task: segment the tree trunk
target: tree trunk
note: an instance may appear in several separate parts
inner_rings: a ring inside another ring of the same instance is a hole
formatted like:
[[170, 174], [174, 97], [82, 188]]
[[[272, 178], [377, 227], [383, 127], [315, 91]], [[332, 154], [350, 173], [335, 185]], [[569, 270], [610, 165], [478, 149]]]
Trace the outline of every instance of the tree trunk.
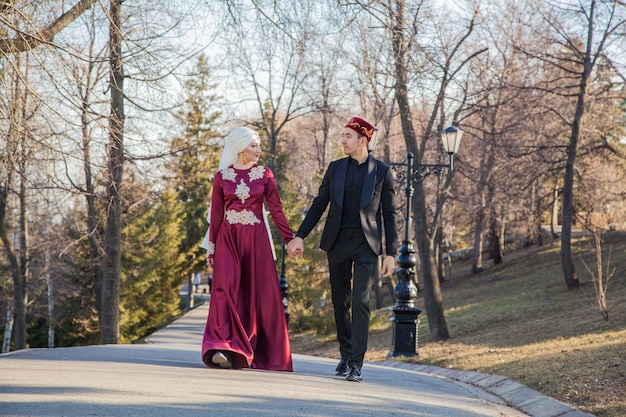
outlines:
[[[15, 328], [15, 324], [18, 319], [16, 312], [16, 306], [24, 310], [23, 299], [23, 287], [21, 286], [20, 271], [20, 267], [13, 243], [10, 237], [10, 232], [7, 228], [7, 210], [9, 206], [9, 197], [12, 180], [12, 167], [8, 167], [7, 175], [5, 181], [0, 189], [0, 240], [2, 241], [8, 262], [14, 287], [12, 300], [9, 304], [9, 309], [7, 313], [7, 324], [5, 329], [5, 333], [3, 347], [3, 353], [10, 350], [11, 338]], [[26, 344], [25, 339], [25, 321], [16, 333], [16, 339], [14, 342], [14, 349], [24, 349]], [[24, 313], [19, 317], [25, 318]]]
[[100, 245], [101, 245], [98, 232], [98, 214], [96, 206], [96, 193], [91, 170], [92, 165], [90, 153], [90, 144], [91, 140], [88, 127], [89, 123], [90, 102], [89, 101], [89, 89], [87, 89], [82, 101], [81, 112], [81, 123], [83, 146], [83, 163], [85, 179], [85, 195], [87, 207], [87, 216], [88, 238], [90, 250], [90, 257], [92, 268], [92, 278], [99, 321], [102, 322], [102, 270]]
[[581, 284], [577, 278], [573, 260], [571, 239], [574, 214], [573, 197], [575, 169], [575, 165], [577, 153], [577, 146], [580, 135], [581, 124], [585, 109], [585, 101], [587, 90], [587, 82], [592, 70], [591, 50], [592, 46], [592, 38], [595, 21], [595, 2], [591, 2], [591, 8], [589, 12], [589, 20], [586, 49], [584, 58], [583, 69], [580, 80], [577, 102], [570, 139], [567, 149], [567, 159], [564, 178], [564, 184], [562, 198], [563, 218], [562, 223], [561, 246], [561, 258], [565, 281], [568, 289], [578, 288]]
[[[476, 193], [478, 206], [475, 219], [474, 232], [472, 262], [472, 274], [477, 274], [483, 271], [483, 253], [484, 233], [486, 226], [487, 211], [494, 203], [494, 187], [491, 183], [491, 178], [495, 164], [495, 149], [488, 144], [492, 142], [493, 134], [485, 134], [485, 138], [483, 152], [483, 157], [480, 162], [481, 168], [480, 178], [477, 183], [477, 188]], [[496, 124], [493, 121], [492, 126]]]
[[445, 273], [443, 255], [443, 231], [441, 227], [437, 227], [435, 242], [435, 256], [437, 268], [437, 274], [439, 282], [441, 283], [445, 282]]
[[104, 247], [102, 295], [101, 330], [101, 344], [115, 344], [119, 342], [119, 310], [121, 275], [121, 241], [122, 219], [122, 188], [124, 153], [123, 141], [124, 117], [123, 84], [123, 71], [121, 55], [121, 4], [123, 0], [111, 0], [110, 7], [110, 71], [111, 111], [109, 123], [108, 164], [107, 191], [107, 211]]
[[473, 247], [472, 258], [472, 266], [471, 270], [472, 274], [477, 274], [483, 271], [483, 257], [482, 253], [483, 241], [483, 231], [484, 217], [483, 208], [481, 207], [476, 215], [475, 223], [474, 228]]
[[535, 232], [537, 236], [536, 242], [537, 246], [543, 246], [542, 215], [543, 211], [542, 200], [539, 194], [540, 185], [536, 179], [533, 185], [533, 197], [535, 204], [535, 210], [534, 217], [535, 221], [534, 224], [535, 228]]
[[7, 304], [6, 321], [2, 349], [2, 353], [9, 353], [10, 349], [12, 334], [14, 319], [13, 302], [10, 300]]
[[26, 348], [26, 313], [27, 295], [26, 286], [29, 267], [28, 244], [28, 232], [26, 208], [25, 165], [23, 160], [20, 169], [20, 176], [19, 207], [19, 258], [17, 270], [13, 273], [14, 283], [14, 314], [15, 318], [14, 327], [14, 349], [18, 350]]
[[44, 259], [44, 272], [47, 291], [48, 313], [48, 348], [55, 348], [54, 310], [54, 296], [52, 278], [50, 272], [50, 242], [47, 235], [46, 238], [47, 238]]
[[[26, 141], [26, 134], [23, 125], [26, 102], [25, 95], [20, 89], [16, 89], [14, 100], [9, 116], [11, 128], [7, 134], [7, 144], [11, 142], [13, 158], [6, 161], [4, 181], [0, 190], [0, 235], [7, 257], [13, 283], [13, 326], [12, 330], [13, 338], [13, 348], [17, 350], [26, 349], [26, 280], [29, 260], [28, 255], [26, 197], [26, 172], [28, 147]], [[12, 190], [13, 176], [16, 172], [19, 179], [19, 189], [17, 196], [18, 216], [16, 230], [8, 229], [7, 212], [9, 205], [9, 200]], [[17, 238], [12, 237], [12, 232]]]
[[503, 248], [501, 244], [502, 240], [500, 234], [500, 229], [498, 226], [498, 221], [495, 213], [492, 213], [490, 222], [489, 235], [489, 247], [490, 255], [492, 259], [494, 265], [501, 264], [503, 261]]
[[424, 299], [429, 328], [433, 341], [446, 340], [450, 338], [444, 314], [443, 299], [437, 272], [437, 265], [434, 257], [435, 249], [435, 239], [429, 239], [429, 233], [427, 225], [424, 190], [422, 184], [417, 184], [415, 203], [416, 208], [413, 213], [415, 220], [414, 230], [421, 263], [422, 283], [424, 291]]
[[[423, 184], [416, 184], [413, 205], [413, 213], [404, 213], [415, 218], [414, 233], [416, 237], [421, 264], [422, 282], [425, 306], [431, 336], [434, 341], [445, 340], [449, 338], [449, 334], [445, 320], [442, 299], [433, 251], [434, 240], [430, 241], [426, 215], [426, 205]], [[421, 155], [418, 150], [416, 137], [414, 132], [408, 94], [408, 75], [405, 63], [407, 53], [405, 43], [404, 24], [404, 11], [405, 5], [404, 0], [397, 0], [396, 5], [392, 42], [393, 51], [395, 60], [396, 94], [396, 100], [398, 104], [403, 135], [408, 152], [414, 153], [416, 162], [421, 164]]]
[[[566, 168], [564, 186], [562, 199], [563, 209], [563, 213], [561, 239], [561, 258], [565, 281], [568, 289], [578, 288], [581, 285], [577, 278], [573, 261], [572, 246], [571, 240], [572, 232], [572, 226], [574, 214], [573, 201], [573, 187], [574, 177], [573, 158], [569, 155]], [[569, 149], [575, 144], [570, 141]], [[570, 155], [574, 153], [570, 150]]]
[[551, 230], [552, 238], [555, 239], [559, 236], [557, 229], [558, 228], [559, 212], [559, 195], [558, 178], [554, 186], [553, 197], [551, 216]]

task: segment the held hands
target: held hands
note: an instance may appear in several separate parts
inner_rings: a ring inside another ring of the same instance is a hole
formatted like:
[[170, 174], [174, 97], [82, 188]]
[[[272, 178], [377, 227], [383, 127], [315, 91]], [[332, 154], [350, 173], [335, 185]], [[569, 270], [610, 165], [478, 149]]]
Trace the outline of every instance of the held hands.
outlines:
[[385, 277], [390, 276], [393, 272], [395, 268], [395, 259], [392, 255], [388, 255], [384, 257], [382, 266], [381, 271], [382, 275]]
[[[287, 249], [289, 257], [293, 258], [297, 256], [302, 256], [304, 251], [303, 240], [297, 237], [287, 244]], [[206, 260], [208, 267], [214, 267], [214, 258], [207, 256]]]
[[301, 257], [304, 251], [303, 240], [299, 237], [295, 237], [294, 239], [290, 241], [287, 245], [287, 249], [289, 257], [292, 258], [299, 256]]

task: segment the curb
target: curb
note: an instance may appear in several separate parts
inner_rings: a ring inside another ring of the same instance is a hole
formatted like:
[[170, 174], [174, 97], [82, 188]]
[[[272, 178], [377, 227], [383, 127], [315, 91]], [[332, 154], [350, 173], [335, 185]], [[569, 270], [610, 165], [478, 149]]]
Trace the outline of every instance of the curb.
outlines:
[[472, 371], [464, 371], [427, 365], [417, 365], [387, 360], [380, 362], [371, 362], [373, 364], [431, 374], [476, 386], [499, 398], [507, 405], [527, 414], [531, 417], [596, 417], [595, 415], [581, 412], [567, 404], [546, 396], [519, 383], [512, 381], [505, 377]]

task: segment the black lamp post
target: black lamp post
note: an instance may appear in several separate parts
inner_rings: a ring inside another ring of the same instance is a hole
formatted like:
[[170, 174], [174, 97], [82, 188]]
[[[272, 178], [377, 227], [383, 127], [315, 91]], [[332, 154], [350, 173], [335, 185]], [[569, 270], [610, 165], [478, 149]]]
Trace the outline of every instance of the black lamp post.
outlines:
[[[445, 151], [449, 156], [449, 164], [413, 164], [413, 153], [407, 153], [406, 173], [398, 173], [397, 178], [406, 182], [404, 190], [406, 201], [404, 221], [404, 234], [402, 243], [396, 260], [398, 266], [394, 272], [397, 282], [394, 291], [394, 297], [397, 303], [392, 309], [394, 316], [392, 320], [392, 332], [393, 349], [388, 353], [388, 357], [409, 356], [418, 356], [418, 329], [420, 309], [415, 306], [418, 290], [414, 280], [417, 261], [416, 253], [412, 243], [409, 239], [409, 232], [412, 228], [411, 203], [414, 189], [413, 183], [422, 183], [426, 177], [432, 174], [438, 176], [446, 169], [453, 170], [453, 162], [454, 156], [458, 151], [463, 132], [454, 126], [450, 126], [441, 132], [441, 137]], [[391, 164], [396, 166], [401, 164]]]

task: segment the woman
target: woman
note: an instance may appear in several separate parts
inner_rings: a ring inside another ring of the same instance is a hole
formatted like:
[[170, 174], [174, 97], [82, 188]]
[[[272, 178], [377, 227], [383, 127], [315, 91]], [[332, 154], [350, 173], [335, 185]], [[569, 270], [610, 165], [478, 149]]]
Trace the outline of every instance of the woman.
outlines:
[[273, 220], [286, 244], [294, 238], [284, 213], [272, 171], [268, 168], [257, 165], [261, 152], [259, 136], [252, 130], [244, 127], [237, 127], [227, 135], [218, 171], [214, 178], [210, 214], [207, 248], [207, 262], [213, 269], [213, 281], [207, 322], [202, 347], [202, 359], [208, 367], [231, 368], [251, 368], [281, 371], [292, 371], [291, 350], [273, 253], [273, 248], [266, 219], [263, 213], [263, 203], [266, 202]]

